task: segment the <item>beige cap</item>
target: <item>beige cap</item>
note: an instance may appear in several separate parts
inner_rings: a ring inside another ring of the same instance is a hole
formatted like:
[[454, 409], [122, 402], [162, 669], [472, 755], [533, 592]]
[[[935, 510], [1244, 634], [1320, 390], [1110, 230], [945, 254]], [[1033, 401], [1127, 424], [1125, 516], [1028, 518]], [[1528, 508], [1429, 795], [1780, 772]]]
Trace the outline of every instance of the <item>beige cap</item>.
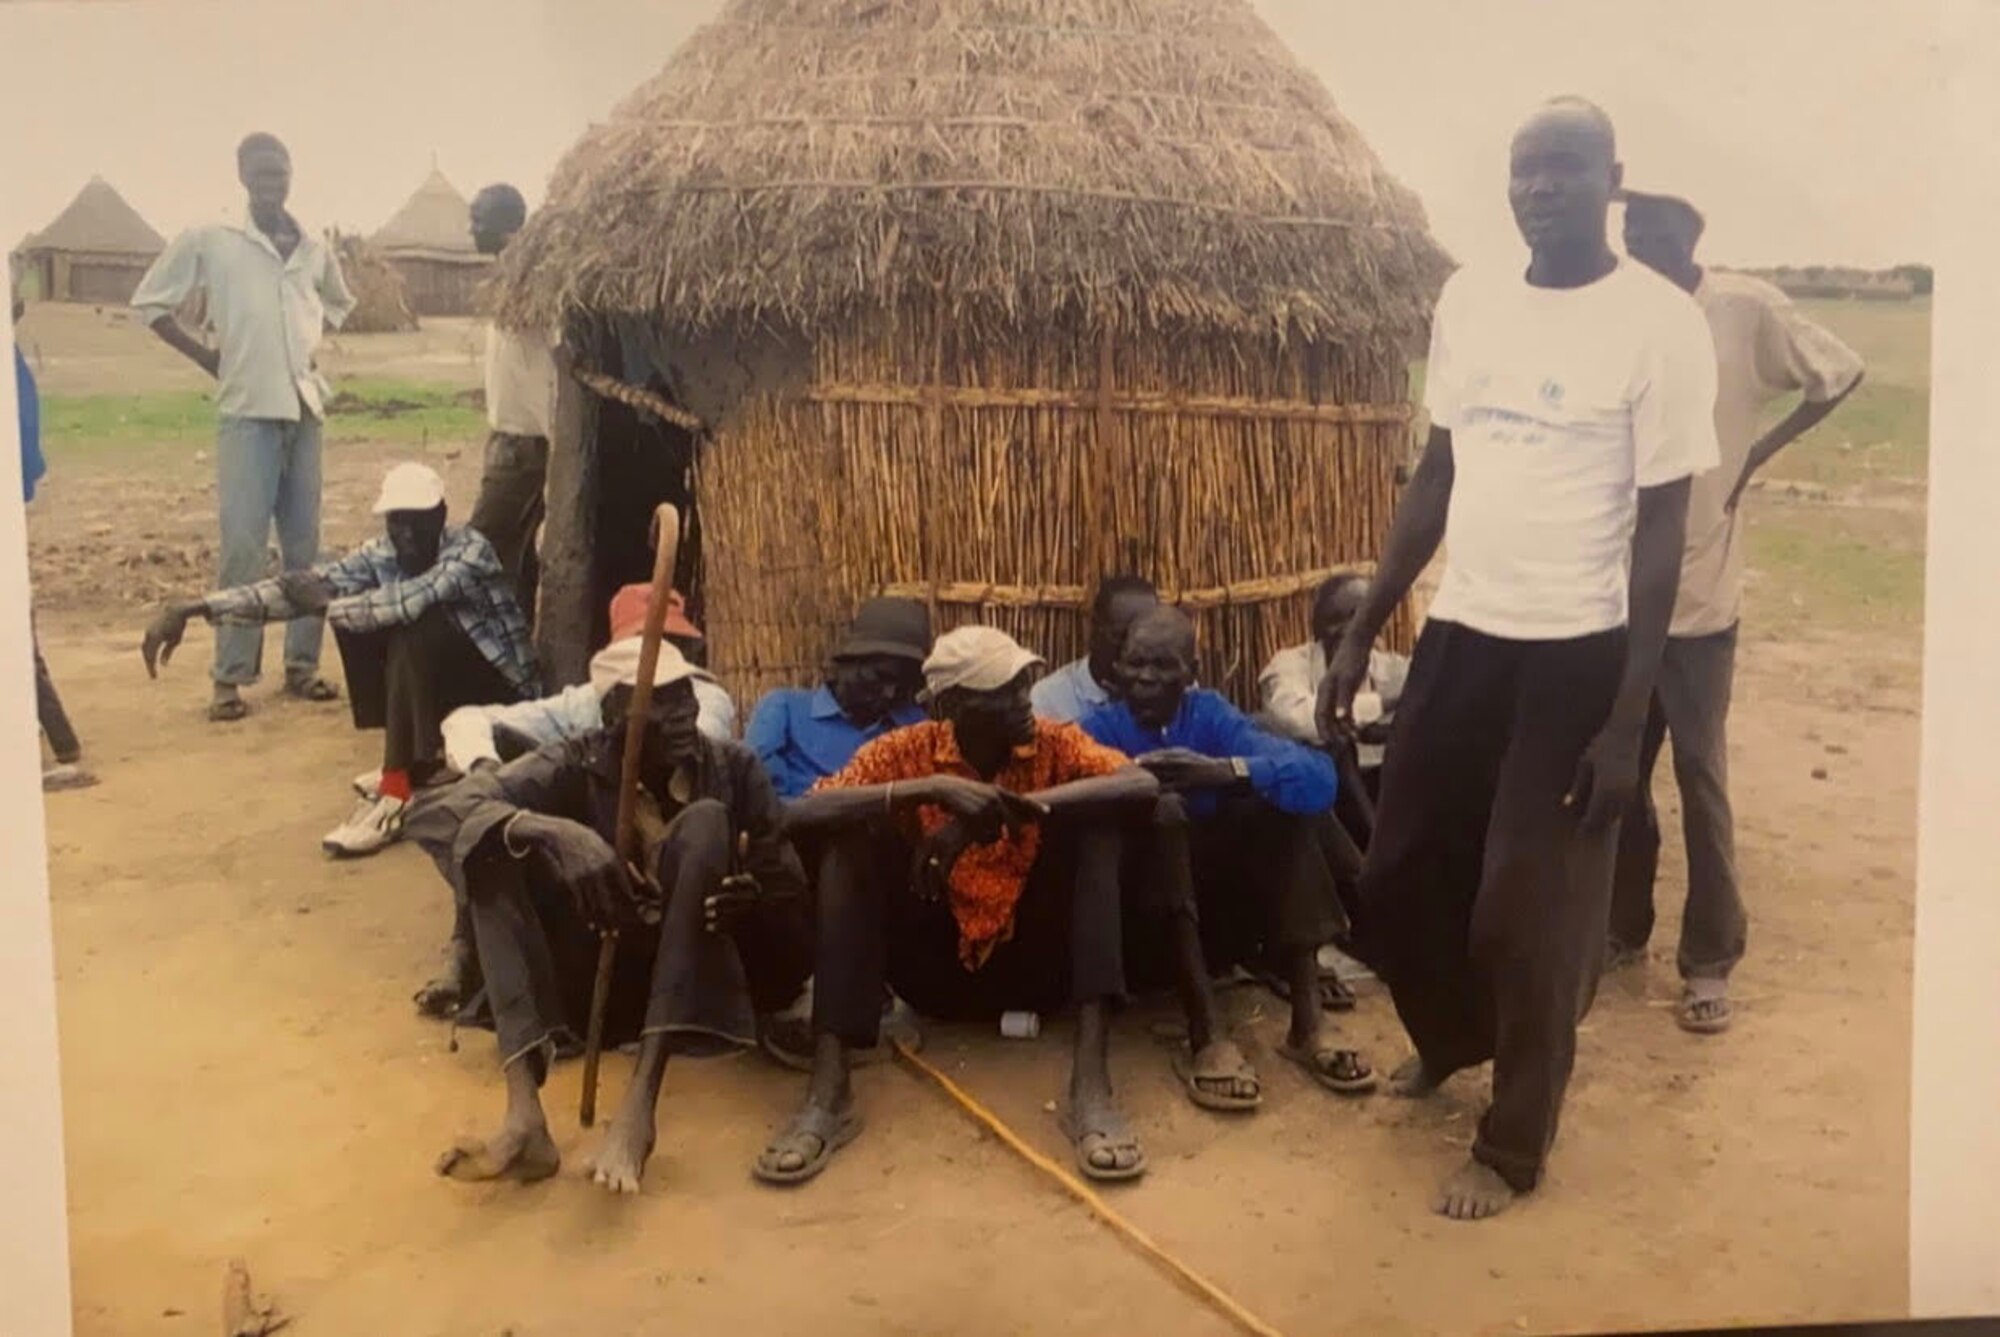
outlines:
[[995, 627], [973, 626], [960, 628], [938, 638], [923, 667], [927, 693], [933, 698], [954, 688], [982, 692], [1004, 688], [1026, 669], [1046, 662]]
[[421, 464], [405, 462], [394, 466], [388, 471], [373, 510], [378, 515], [399, 511], [430, 511], [445, 503], [445, 490], [442, 478], [434, 469]]
[[[643, 638], [635, 636], [613, 642], [594, 656], [589, 667], [590, 683], [600, 696], [608, 694], [612, 688], [621, 685], [636, 687]], [[663, 640], [659, 646], [652, 686], [657, 688], [695, 676], [697, 671], [673, 644]]]

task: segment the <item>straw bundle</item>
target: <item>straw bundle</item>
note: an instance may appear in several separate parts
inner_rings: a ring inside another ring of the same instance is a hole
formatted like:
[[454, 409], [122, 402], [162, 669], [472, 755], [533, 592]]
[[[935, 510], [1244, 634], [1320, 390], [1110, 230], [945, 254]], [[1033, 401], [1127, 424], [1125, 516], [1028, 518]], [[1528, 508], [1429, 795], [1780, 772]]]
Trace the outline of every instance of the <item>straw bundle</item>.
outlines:
[[381, 333], [417, 330], [418, 321], [409, 304], [403, 277], [377, 251], [357, 236], [335, 233], [334, 244], [342, 273], [357, 303], [342, 327], [346, 333]]
[[[566, 328], [587, 372], [620, 374], [618, 325], [649, 330], [655, 366], [623, 377], [670, 386], [708, 431], [697, 487], [706, 530], [704, 602], [715, 666], [743, 694], [808, 677], [857, 598], [884, 589], [924, 591], [944, 627], [975, 617], [999, 622], [1056, 661], [1082, 648], [1082, 599], [1105, 573], [1134, 567], [1197, 608], [1205, 639], [1204, 679], [1247, 700], [1265, 655], [1304, 636], [1309, 585], [1328, 570], [1367, 564], [1379, 550], [1410, 428], [1405, 370], [1449, 263], [1427, 233], [1422, 210], [1244, 0], [737, 0], [563, 159], [539, 212], [504, 255], [494, 292], [503, 323]], [[810, 350], [788, 374], [719, 387], [720, 368], [787, 341]]]

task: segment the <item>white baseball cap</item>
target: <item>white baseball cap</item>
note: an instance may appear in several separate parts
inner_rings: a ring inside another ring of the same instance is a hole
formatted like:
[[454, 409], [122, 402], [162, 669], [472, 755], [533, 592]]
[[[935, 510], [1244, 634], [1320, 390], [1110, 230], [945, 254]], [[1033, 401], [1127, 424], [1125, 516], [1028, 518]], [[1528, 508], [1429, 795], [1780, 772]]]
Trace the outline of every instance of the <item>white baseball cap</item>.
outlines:
[[397, 511], [430, 511], [445, 503], [445, 490], [442, 478], [434, 469], [421, 464], [406, 462], [393, 466], [385, 476], [379, 496], [373, 508], [374, 514], [381, 515]]
[[[643, 638], [634, 636], [611, 643], [593, 657], [589, 667], [590, 684], [602, 698], [618, 685], [636, 687]], [[659, 645], [652, 686], [658, 688], [698, 675], [697, 671], [673, 644], [663, 639]]]
[[955, 688], [981, 692], [997, 690], [1008, 685], [1026, 669], [1046, 662], [1002, 631], [988, 626], [967, 626], [940, 636], [923, 666], [926, 689], [932, 698]]

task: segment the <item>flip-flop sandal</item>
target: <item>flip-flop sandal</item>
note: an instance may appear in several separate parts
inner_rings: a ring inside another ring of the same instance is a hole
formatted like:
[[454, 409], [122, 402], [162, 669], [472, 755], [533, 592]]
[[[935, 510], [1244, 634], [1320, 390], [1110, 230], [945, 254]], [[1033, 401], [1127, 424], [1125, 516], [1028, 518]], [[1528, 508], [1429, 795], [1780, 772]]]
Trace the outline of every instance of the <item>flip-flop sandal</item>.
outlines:
[[435, 979], [427, 982], [413, 994], [412, 999], [420, 1015], [434, 1019], [449, 1019], [460, 1011], [464, 1002], [462, 986], [452, 986], [442, 979]]
[[[1341, 1013], [1352, 1012], [1356, 1006], [1356, 998], [1350, 987], [1331, 970], [1322, 970], [1319, 979], [1322, 1011]], [[1255, 981], [1282, 1001], [1290, 1003], [1292, 990], [1289, 981], [1280, 975], [1270, 971], [1252, 971], [1251, 976]]]
[[[1211, 1056], [1206, 1068], [1197, 1065], [1197, 1057], [1182, 1049], [1173, 1056], [1173, 1069], [1182, 1082], [1192, 1103], [1206, 1110], [1225, 1113], [1245, 1113], [1256, 1109], [1262, 1104], [1261, 1085], [1253, 1067], [1233, 1042], [1215, 1039], [1203, 1052]], [[1204, 1088], [1200, 1082], [1233, 1079], [1247, 1079], [1258, 1090], [1248, 1097]], [[1233, 1053], [1235, 1060], [1234, 1065], [1218, 1061], [1218, 1050], [1223, 1058]]]
[[[1109, 1129], [1083, 1129], [1078, 1126], [1074, 1110], [1066, 1105], [1059, 1117], [1059, 1128], [1072, 1143], [1075, 1164], [1079, 1172], [1086, 1178], [1099, 1183], [1129, 1182], [1143, 1176], [1148, 1164], [1146, 1153], [1124, 1122], [1122, 1115], [1116, 1116], [1116, 1127]], [[1098, 1166], [1090, 1159], [1095, 1151], [1110, 1150], [1113, 1154], [1127, 1146], [1137, 1153], [1135, 1162], [1123, 1168]]]
[[1277, 1053], [1298, 1066], [1317, 1083], [1326, 1089], [1342, 1095], [1360, 1095], [1372, 1092], [1378, 1087], [1378, 1075], [1351, 1050], [1326, 1045], [1314, 1051], [1308, 1051], [1288, 1042], [1278, 1046]]
[[[863, 1122], [859, 1112], [851, 1109], [840, 1115], [835, 1115], [817, 1106], [807, 1106], [760, 1154], [752, 1166], [753, 1176], [762, 1182], [776, 1186], [795, 1186], [814, 1178], [824, 1170], [835, 1153], [855, 1139], [861, 1131]], [[777, 1166], [776, 1157], [787, 1151], [795, 1151], [808, 1156], [800, 1166], [790, 1169]], [[817, 1149], [807, 1155], [808, 1149], [800, 1144], [805, 1137], [817, 1140]]]
[[321, 676], [308, 679], [298, 679], [288, 680], [284, 689], [287, 695], [299, 700], [315, 703], [328, 703], [339, 699], [339, 690]]
[[1707, 1035], [1718, 1034], [1728, 1030], [1733, 1020], [1733, 1009], [1725, 990], [1700, 990], [1690, 987], [1684, 991], [1676, 1010], [1676, 1020], [1681, 1029], [1693, 1034]]
[[487, 1146], [483, 1141], [468, 1139], [459, 1141], [439, 1158], [435, 1168], [437, 1175], [463, 1182], [491, 1182], [509, 1180], [523, 1184], [535, 1183], [553, 1177], [560, 1168], [560, 1157], [520, 1156], [504, 1167], [494, 1164]]
[[92, 787], [99, 783], [98, 778], [75, 764], [61, 764], [42, 772], [41, 788], [45, 792], [56, 792], [82, 789]]
[[225, 701], [212, 701], [207, 709], [207, 717], [210, 722], [225, 723], [241, 721], [250, 714], [249, 704], [239, 696]]
[[1627, 947], [1612, 942], [1607, 948], [1603, 970], [1608, 974], [1626, 969], [1644, 960], [1646, 956], [1645, 948]]

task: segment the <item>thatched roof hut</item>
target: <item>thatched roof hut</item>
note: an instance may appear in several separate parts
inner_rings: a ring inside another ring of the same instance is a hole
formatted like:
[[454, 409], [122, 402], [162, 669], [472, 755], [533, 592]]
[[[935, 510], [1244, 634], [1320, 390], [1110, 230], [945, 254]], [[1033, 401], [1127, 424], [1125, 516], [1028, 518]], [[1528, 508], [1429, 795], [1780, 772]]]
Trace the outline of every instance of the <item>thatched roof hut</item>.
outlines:
[[124, 306], [155, 258], [165, 249], [165, 239], [103, 178], [94, 175], [81, 191], [46, 227], [23, 242], [18, 252], [23, 262], [23, 287], [34, 299]]
[[334, 232], [332, 242], [344, 279], [355, 298], [356, 306], [342, 326], [342, 333], [357, 334], [415, 331], [420, 325], [408, 297], [403, 276], [374, 248], [357, 236]]
[[716, 667], [742, 694], [810, 676], [857, 598], [886, 589], [929, 598], [942, 628], [978, 617], [1007, 626], [1054, 661], [1081, 651], [1085, 599], [1101, 575], [1134, 566], [1199, 614], [1206, 681], [1246, 697], [1268, 652], [1304, 635], [1307, 591], [1331, 570], [1370, 562], [1384, 534], [1410, 423], [1406, 371], [1447, 266], [1414, 195], [1400, 185], [1244, 0], [735, 0], [560, 162], [543, 207], [508, 250], [498, 278], [504, 322], [565, 329], [590, 392], [567, 386], [559, 410], [545, 549], [543, 649], [555, 677], [578, 679], [610, 585], [644, 577], [643, 515], [692, 483], [701, 540], [681, 577], [698, 583]]
[[475, 312], [478, 286], [489, 274], [492, 260], [477, 251], [471, 238], [469, 203], [440, 171], [434, 168], [424, 182], [395, 215], [367, 240], [402, 275], [412, 308], [421, 316], [467, 316]]

